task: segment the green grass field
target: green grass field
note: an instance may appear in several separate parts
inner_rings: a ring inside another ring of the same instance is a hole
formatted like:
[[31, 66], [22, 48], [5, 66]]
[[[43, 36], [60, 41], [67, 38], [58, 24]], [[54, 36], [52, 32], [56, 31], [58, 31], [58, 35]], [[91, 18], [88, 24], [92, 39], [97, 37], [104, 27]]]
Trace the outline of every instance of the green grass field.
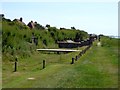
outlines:
[[[2, 36], [0, 34], [0, 90], [2, 87]], [[1, 23], [0, 25], [1, 26]], [[0, 28], [1, 30], [1, 27]]]
[[[40, 52], [36, 53], [29, 57], [25, 59], [20, 59], [20, 61], [18, 57], [18, 70], [17, 72], [13, 72], [14, 68], [14, 62], [10, 62], [9, 60], [4, 60], [6, 61], [2, 62], [2, 76], [3, 74], [2, 81], [2, 87], [5, 88], [117, 88], [118, 86], [118, 46], [112, 45], [106, 46], [109, 44], [103, 44], [107, 39], [102, 39], [104, 40], [100, 42], [102, 42], [103, 46], [97, 46], [97, 41], [95, 41], [93, 46], [77, 61], [75, 61], [75, 64], [70, 65], [71, 59], [71, 58], [76, 56], [77, 54], [78, 56], [78, 52], [74, 52], [65, 54], [43, 53]], [[45, 60], [46, 60], [46, 68], [44, 69], [42, 69], [42, 61]], [[34, 78], [33, 80], [29, 80], [28, 78]]]

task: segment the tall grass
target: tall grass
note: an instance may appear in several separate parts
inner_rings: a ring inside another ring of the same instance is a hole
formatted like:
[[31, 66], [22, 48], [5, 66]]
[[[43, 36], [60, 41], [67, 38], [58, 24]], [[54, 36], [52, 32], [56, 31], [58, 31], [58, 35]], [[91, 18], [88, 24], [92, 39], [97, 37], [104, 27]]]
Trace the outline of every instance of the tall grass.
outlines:
[[[2, 22], [2, 38], [3, 38], [2, 42], [2, 46], [3, 50], [2, 48], [3, 55], [6, 56], [2, 59], [8, 60], [6, 59], [11, 60], [13, 61], [16, 56], [20, 58], [22, 58], [29, 57], [31, 54], [36, 52], [36, 48], [58, 48], [57, 41], [61, 40], [60, 41], [68, 39], [74, 40], [77, 33], [81, 33], [81, 34], [83, 38], [83, 39], [88, 37], [88, 36], [87, 32], [82, 31], [78, 30], [60, 30], [54, 27], [50, 27], [48, 30], [36, 29], [31, 29], [27, 26], [24, 25], [20, 23], [15, 21], [12, 21], [5, 19]], [[34, 36], [38, 38], [38, 45], [36, 46], [32, 41], [32, 35], [34, 32]], [[83, 32], [83, 36], [82, 34]]]
[[120, 40], [120, 39], [113, 38], [107, 37], [109, 36], [104, 36], [104, 38], [103, 36], [101, 40], [102, 46], [109, 47], [116, 47], [117, 46], [118, 48], [118, 43]]

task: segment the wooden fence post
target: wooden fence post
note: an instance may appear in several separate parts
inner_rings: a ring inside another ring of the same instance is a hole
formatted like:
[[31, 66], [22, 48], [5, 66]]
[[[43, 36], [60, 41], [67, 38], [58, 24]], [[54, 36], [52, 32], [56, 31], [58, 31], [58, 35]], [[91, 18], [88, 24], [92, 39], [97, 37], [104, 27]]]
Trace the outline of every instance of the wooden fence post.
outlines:
[[84, 54], [84, 50], [82, 50], [82, 54]]
[[78, 60], [78, 56], [76, 56], [75, 60], [77, 61]]
[[80, 57], [80, 55], [78, 55], [78, 60]]
[[17, 62], [15, 61], [14, 73], [15, 72], [17, 71]]
[[45, 60], [43, 60], [43, 70], [45, 67]]
[[71, 64], [74, 64], [74, 58], [72, 58], [72, 60]]
[[15, 58], [15, 61], [14, 72], [18, 71], [17, 70], [17, 58]]
[[80, 52], [79, 55], [82, 56], [82, 52]]

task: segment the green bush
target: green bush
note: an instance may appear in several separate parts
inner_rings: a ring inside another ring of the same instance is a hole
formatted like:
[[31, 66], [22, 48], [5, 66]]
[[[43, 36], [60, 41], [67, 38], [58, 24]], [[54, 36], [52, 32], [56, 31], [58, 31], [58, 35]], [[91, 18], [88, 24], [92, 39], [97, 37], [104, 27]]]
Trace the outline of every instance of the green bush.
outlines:
[[118, 43], [120, 40], [120, 39], [111, 38], [107, 36], [102, 36], [101, 39], [102, 46], [109, 47], [115, 47], [113, 46], [117, 47], [116, 46], [118, 47]]

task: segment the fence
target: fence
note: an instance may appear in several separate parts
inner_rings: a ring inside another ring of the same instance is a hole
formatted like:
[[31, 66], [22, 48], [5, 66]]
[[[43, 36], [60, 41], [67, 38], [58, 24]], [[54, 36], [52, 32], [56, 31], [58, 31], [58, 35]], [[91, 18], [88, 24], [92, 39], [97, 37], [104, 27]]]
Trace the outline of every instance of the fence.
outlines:
[[76, 58], [72, 58], [72, 60], [71, 64], [74, 64], [74, 60], [77, 61], [82, 55], [86, 53], [86, 51], [93, 45], [91, 44], [88, 46], [83, 50], [76, 56], [74, 57]]
[[[93, 45], [91, 44], [89, 45], [85, 48], [85, 49], [80, 52], [79, 53], [78, 55], [72, 58], [72, 60], [71, 64], [74, 64], [75, 62], [75, 61], [79, 60], [80, 57], [85, 54], [88, 49], [89, 51], [89, 48]], [[45, 68], [46, 66], [46, 61], [44, 60], [40, 63], [32, 66], [26, 66], [28, 67], [39, 66], [39, 68], [40, 70]], [[14, 72], [18, 71], [18, 69], [16, 68], [21, 67], [25, 66], [23, 65], [24, 66], [20, 65], [21, 66], [18, 65], [18, 61], [16, 57], [14, 65]], [[40, 67], [42, 66], [42, 68]], [[40, 65], [41, 63], [41, 66]]]

